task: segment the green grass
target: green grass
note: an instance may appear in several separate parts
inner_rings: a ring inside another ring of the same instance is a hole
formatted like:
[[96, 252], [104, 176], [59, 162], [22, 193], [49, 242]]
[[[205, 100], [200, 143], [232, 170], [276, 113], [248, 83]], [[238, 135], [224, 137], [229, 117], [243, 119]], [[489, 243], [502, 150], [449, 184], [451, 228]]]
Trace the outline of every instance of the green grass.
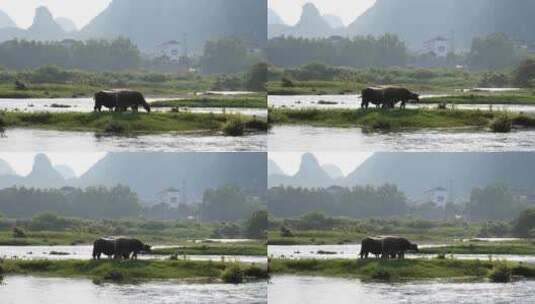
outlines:
[[[200, 131], [221, 131], [226, 122], [235, 119], [239, 119], [245, 124], [253, 120], [253, 118], [239, 115], [229, 114], [197, 113], [180, 112], [176, 113], [116, 113], [112, 112], [94, 113], [56, 113], [40, 112], [32, 113], [10, 112], [4, 112], [0, 114], [0, 125], [5, 128], [12, 128], [16, 127], [23, 128], [50, 129], [64, 131], [92, 131], [100, 133], [128, 134], [139, 133], [187, 132]], [[266, 131], [264, 130], [254, 130], [250, 129], [246, 131]]]
[[234, 244], [215, 244], [192, 246], [187, 246], [171, 248], [154, 249], [151, 254], [164, 255], [171, 255], [175, 254], [179, 256], [182, 255], [233, 255], [240, 256], [244, 255], [253, 256], [267, 256], [267, 247], [263, 244], [245, 244], [238, 243]]
[[[333, 277], [352, 277], [368, 280], [396, 281], [409, 280], [451, 278], [488, 278], [494, 269], [506, 262], [500, 261], [464, 260], [448, 259], [417, 259], [393, 260], [387, 261], [372, 259], [360, 260], [350, 260], [334, 259], [324, 260], [308, 259], [296, 260], [272, 259], [270, 262], [270, 274], [287, 274], [310, 275]], [[535, 273], [533, 266], [526, 267], [515, 263], [506, 263], [511, 267], [514, 274], [522, 275], [526, 277], [534, 277]]]
[[430, 254], [473, 254], [498, 255], [502, 254], [521, 255], [535, 255], [535, 242], [529, 241], [516, 241], [512, 242], [481, 242], [459, 243], [449, 245], [445, 247], [422, 248], [419, 253]]
[[535, 105], [535, 92], [523, 90], [516, 92], [506, 92], [484, 93], [467, 93], [467, 94], [439, 97], [422, 98], [419, 103], [428, 104], [442, 103], [451, 104], [483, 104], [494, 105], [492, 104], [501, 105]]
[[269, 109], [270, 122], [276, 124], [303, 124], [321, 127], [360, 127], [369, 130], [381, 130], [386, 131], [390, 130], [428, 128], [474, 127], [488, 127], [491, 121], [501, 113], [497, 112], [471, 110], [442, 110], [420, 109], [393, 110], [387, 111], [379, 109], [362, 110], [338, 109], [323, 110], [315, 109], [301, 109], [297, 110], [289, 109]]
[[265, 95], [257, 94], [252, 95], [224, 96], [207, 96], [176, 100], [157, 101], [151, 103], [151, 106], [156, 107], [192, 107], [190, 108], [199, 107], [224, 108], [267, 108], [267, 100]]
[[18, 274], [54, 277], [85, 277], [100, 281], [110, 280], [124, 282], [132, 282], [148, 280], [177, 279], [203, 279], [208, 281], [219, 280], [226, 269], [232, 267], [239, 267], [246, 274], [251, 274], [248, 279], [263, 279], [267, 276], [267, 272], [258, 270], [259, 266], [242, 263], [230, 263], [206, 261], [172, 260], [129, 260], [125, 261], [117, 260], [63, 260], [59, 261], [47, 260], [18, 260], [6, 259], [0, 262], [0, 266], [6, 275]]

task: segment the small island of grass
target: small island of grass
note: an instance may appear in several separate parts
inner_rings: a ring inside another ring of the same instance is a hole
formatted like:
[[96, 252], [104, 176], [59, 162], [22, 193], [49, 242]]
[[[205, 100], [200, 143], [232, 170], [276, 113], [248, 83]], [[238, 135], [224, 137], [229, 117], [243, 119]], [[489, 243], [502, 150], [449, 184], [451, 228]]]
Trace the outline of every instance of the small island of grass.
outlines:
[[267, 249], [266, 245], [258, 243], [259, 244], [244, 244], [236, 243], [234, 244], [216, 244], [192, 246], [186, 246], [162, 248], [157, 248], [152, 250], [152, 254], [159, 255], [213, 255], [256, 256], [267, 256]]
[[19, 274], [52, 277], [83, 277], [92, 279], [96, 282], [108, 281], [119, 282], [134, 282], [150, 280], [167, 280], [171, 279], [182, 280], [197, 280], [207, 282], [218, 282], [239, 283], [249, 280], [267, 279], [268, 275], [265, 265], [258, 265], [243, 263], [236, 263], [205, 261], [173, 260], [84, 260], [23, 260], [5, 259], [0, 262], [0, 267], [5, 275]]
[[[196, 113], [183, 112], [151, 113], [133, 113], [129, 112], [123, 113], [110, 112], [96, 113], [60, 113], [38, 112], [33, 113], [11, 112], [1, 112], [0, 117], [0, 128], [25, 128], [46, 129], [64, 131], [91, 131], [101, 134], [123, 134], [128, 135], [137, 133], [142, 134], [173, 132], [202, 132], [206, 131], [217, 132], [222, 131], [228, 135], [242, 135], [247, 132], [265, 132], [267, 128], [267, 123], [256, 118], [241, 115], [231, 114]], [[228, 134], [225, 129], [229, 122], [237, 122], [242, 131]]]
[[511, 121], [511, 125], [515, 127], [535, 127], [535, 118], [523, 114], [509, 113], [497, 111], [465, 110], [446, 109], [442, 110], [436, 109], [409, 109], [401, 110], [397, 109], [388, 111], [380, 109], [359, 110], [343, 109], [331, 109], [327, 110], [313, 109], [279, 109], [271, 108], [269, 112], [269, 119], [271, 124], [301, 124], [322, 127], [337, 127], [341, 128], [360, 127], [367, 131], [381, 131], [430, 128], [450, 128], [463, 127], [492, 128], [494, 121], [501, 117], [506, 117]]
[[240, 95], [218, 96], [203, 96], [191, 98], [172, 100], [153, 101], [150, 106], [157, 108], [160, 107], [173, 107], [171, 108], [187, 107], [194, 108], [198, 107], [215, 108], [252, 108], [265, 109], [267, 105], [267, 100], [265, 95], [261, 94], [251, 94], [247, 95]]

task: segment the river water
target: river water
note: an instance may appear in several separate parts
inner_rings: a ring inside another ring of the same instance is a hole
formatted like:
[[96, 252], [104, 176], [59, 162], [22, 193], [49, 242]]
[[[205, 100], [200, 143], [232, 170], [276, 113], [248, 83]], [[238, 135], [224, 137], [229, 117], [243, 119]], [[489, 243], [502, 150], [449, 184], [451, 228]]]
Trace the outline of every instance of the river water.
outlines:
[[325, 303], [348, 304], [378, 304], [395, 303], [426, 304], [430, 303], [439, 304], [463, 303], [478, 304], [535, 303], [535, 281], [519, 281], [507, 284], [500, 284], [483, 282], [473, 283], [459, 283], [443, 281], [422, 281], [392, 284], [372, 282], [364, 282], [354, 279], [298, 276], [273, 276], [268, 286], [269, 304], [295, 304], [299, 303], [316, 304]]
[[267, 134], [253, 134], [237, 137], [224, 136], [217, 133], [193, 133], [189, 134], [171, 133], [130, 136], [98, 136], [91, 132], [66, 132], [62, 131], [16, 128], [5, 130], [4, 135], [0, 137], [0, 152], [6, 152], [37, 151], [58, 152], [70, 151], [77, 152], [81, 151], [86, 152], [202, 152], [256, 152], [267, 151]]
[[535, 151], [535, 130], [522, 130], [509, 133], [495, 133], [484, 130], [469, 128], [441, 129], [422, 129], [399, 132], [375, 133], [367, 134], [359, 128], [326, 128], [303, 125], [277, 125], [270, 130], [268, 136], [269, 151], [278, 152], [337, 152], [341, 151], [356, 152], [488, 152]]
[[[42, 112], [44, 111], [57, 113], [64, 112], [92, 112], [93, 110], [94, 102], [92, 98], [46, 98], [44, 99], [0, 99], [0, 110], [7, 111], [36, 112]], [[267, 109], [243, 108], [231, 108], [195, 107], [182, 107], [180, 108], [193, 113], [211, 113], [220, 114], [224, 112], [229, 113], [241, 114], [245, 115], [261, 117], [267, 117]], [[153, 107], [152, 110], [159, 112], [167, 112], [172, 109], [169, 107], [165, 107], [157, 108]], [[160, 98], [149, 98], [146, 100], [150, 103], [156, 101], [167, 100]], [[69, 106], [67, 107], [55, 107], [51, 105], [58, 105]], [[142, 112], [145, 110], [141, 109], [139, 110]]]
[[[87, 260], [92, 258], [92, 245], [80, 245], [78, 246], [0, 246], [0, 257], [5, 258], [34, 259], [48, 259], [55, 260], [78, 259]], [[201, 261], [206, 261], [210, 260], [215, 261], [233, 261], [250, 263], [265, 264], [268, 259], [264, 256], [246, 256], [214, 255], [189, 255], [185, 257], [190, 260]], [[162, 255], [158, 255], [142, 254], [137, 257], [140, 259], [166, 259], [170, 256]], [[164, 248], [170, 246], [155, 246], [152, 248]], [[67, 253], [65, 254], [51, 254], [51, 252]], [[184, 257], [178, 256], [179, 260]], [[106, 256], [101, 257], [106, 259]]]
[[[361, 244], [345, 244], [343, 245], [268, 245], [268, 256], [274, 258], [297, 259], [350, 259], [357, 260], [359, 256]], [[497, 254], [493, 255], [483, 254], [454, 254], [453, 257], [457, 259], [472, 259], [488, 260], [489, 258], [519, 262], [530, 263], [535, 263], [535, 256], [531, 255], [519, 255]], [[437, 254], [406, 254], [406, 258], [435, 258]], [[419, 248], [440, 247], [446, 246], [443, 244], [439, 244], [425, 245], [419, 245]], [[448, 253], [447, 257], [451, 257]]]
[[190, 304], [204, 303], [209, 304], [254, 304], [267, 303], [267, 282], [261, 282], [241, 284], [187, 284], [170, 281], [153, 281], [146, 283], [132, 285], [128, 284], [107, 284], [97, 285], [86, 279], [40, 278], [28, 276], [6, 276], [0, 287], [0, 303], [5, 304], [17, 304], [28, 303], [51, 304], [66, 303], [89, 304], [169, 304], [173, 303]]

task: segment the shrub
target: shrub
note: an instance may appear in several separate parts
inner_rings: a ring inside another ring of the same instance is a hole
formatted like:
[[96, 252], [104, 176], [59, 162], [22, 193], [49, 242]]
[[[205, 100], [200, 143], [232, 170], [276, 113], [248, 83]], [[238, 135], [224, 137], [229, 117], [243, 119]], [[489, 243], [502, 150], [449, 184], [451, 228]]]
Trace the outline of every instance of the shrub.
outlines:
[[244, 134], [245, 126], [244, 122], [240, 119], [236, 118], [232, 119], [231, 119], [224, 124], [223, 129], [223, 133], [228, 136], [241, 136]]
[[512, 277], [512, 269], [508, 267], [506, 263], [498, 263], [494, 268], [489, 277], [492, 282], [501, 283], [506, 283], [511, 281]]
[[26, 238], [26, 236], [25, 232], [21, 229], [17, 227], [14, 227], [13, 229], [13, 233], [12, 233], [14, 238]]
[[225, 269], [221, 275], [221, 279], [226, 283], [230, 283], [237, 284], [242, 283], [244, 279], [244, 273], [239, 266], [240, 265], [230, 265]]
[[282, 85], [282, 87], [294, 87], [294, 83], [290, 78], [286, 77], [282, 77], [281, 81]]
[[513, 119], [513, 125], [521, 126], [526, 127], [535, 127], [535, 118], [523, 115], [519, 115]]
[[33, 230], [61, 231], [72, 226], [72, 222], [67, 219], [56, 215], [51, 213], [44, 213], [36, 215], [32, 218], [29, 224], [29, 229]]
[[125, 133], [127, 129], [125, 125], [121, 123], [114, 121], [112, 121], [108, 123], [104, 130], [107, 133], [116, 134], [120, 134]]
[[512, 119], [504, 115], [499, 117], [498, 117], [491, 123], [490, 127], [493, 132], [500, 133], [507, 133], [511, 131], [512, 127]]
[[292, 234], [291, 230], [284, 226], [283, 225], [280, 229], [280, 235], [283, 237], [293, 237], [293, 232]]
[[256, 119], [254, 119], [246, 122], [245, 125], [246, 128], [261, 131], [267, 131], [269, 127], [268, 123], [264, 121]]
[[124, 280], [124, 276], [121, 272], [115, 271], [110, 271], [103, 276], [103, 279], [107, 281], [120, 282]]
[[269, 278], [269, 274], [267, 270], [267, 269], [256, 266], [252, 266], [248, 268], [247, 268], [244, 273], [246, 277], [250, 277], [258, 279], [265, 279]]

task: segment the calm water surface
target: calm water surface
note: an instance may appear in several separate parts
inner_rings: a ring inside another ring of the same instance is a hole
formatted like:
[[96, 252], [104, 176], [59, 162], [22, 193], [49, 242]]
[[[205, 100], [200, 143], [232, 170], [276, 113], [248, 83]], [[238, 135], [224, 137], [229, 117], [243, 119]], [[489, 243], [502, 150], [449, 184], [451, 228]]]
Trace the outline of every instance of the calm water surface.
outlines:
[[267, 282], [261, 282], [242, 284], [187, 284], [170, 281], [155, 281], [147, 283], [133, 285], [127, 284], [109, 284], [95, 285], [90, 280], [82, 279], [40, 278], [28, 276], [8, 276], [4, 278], [4, 283], [0, 285], [0, 304], [23, 304], [28, 303], [51, 304], [92, 304], [96, 303], [103, 304], [186, 304], [204, 303], [209, 304], [254, 304], [267, 303]]

